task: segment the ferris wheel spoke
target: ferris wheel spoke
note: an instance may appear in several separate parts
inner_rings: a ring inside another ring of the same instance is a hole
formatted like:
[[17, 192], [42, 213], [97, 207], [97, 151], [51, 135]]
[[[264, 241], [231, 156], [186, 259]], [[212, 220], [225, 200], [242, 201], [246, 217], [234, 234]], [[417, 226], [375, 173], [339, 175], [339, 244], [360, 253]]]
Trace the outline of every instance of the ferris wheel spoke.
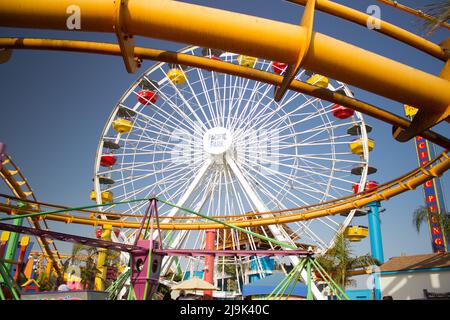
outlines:
[[[198, 122], [198, 123], [193, 122], [190, 117], [175, 103], [159, 88], [157, 88], [158, 95], [164, 100], [164, 102], [171, 106], [179, 115], [181, 115], [186, 122], [190, 123], [191, 126], [200, 132], [204, 130], [205, 128], [201, 121], [197, 118], [197, 114], [193, 110], [190, 104], [186, 101], [184, 97], [181, 93], [177, 88], [175, 84], [167, 78], [169, 83], [172, 88], [180, 98], [189, 110], [194, 116]], [[164, 113], [167, 113], [162, 111], [161, 107], [157, 107], [157, 109]], [[198, 127], [199, 125], [204, 127]]]
[[[235, 118], [231, 123], [230, 127], [233, 131], [237, 126], [238, 120], [239, 119], [243, 117], [243, 113], [251, 102], [257, 92], [257, 91], [263, 84], [259, 82], [253, 82], [253, 88], [251, 89], [248, 88], [251, 83], [252, 83], [249, 78], [247, 80], [244, 87], [240, 87], [239, 90], [240, 89], [237, 97], [235, 101], [236, 105], [236, 108], [234, 112], [235, 116]], [[245, 100], [247, 93], [248, 95], [248, 90], [250, 90], [250, 95], [247, 100], [246, 98]], [[244, 100], [247, 101], [243, 105]]]
[[[133, 109], [137, 116], [146, 120], [142, 120], [145, 125], [159, 124], [159, 127], [156, 128], [159, 129], [159, 134], [168, 125], [164, 122], [160, 121], [157, 117], [157, 115], [165, 117], [166, 122], [169, 122], [171, 126], [177, 128], [181, 126], [188, 130], [192, 127], [192, 122], [188, 116], [183, 112], [179, 112], [178, 108], [172, 109], [177, 111], [176, 115], [181, 116], [181, 119], [173, 116], [176, 114], [170, 114], [163, 108], [157, 104], [152, 104], [152, 111], [155, 111], [153, 117], [150, 116], [136, 109]], [[166, 100], [167, 104], [172, 107], [175, 105], [175, 104]], [[170, 135], [170, 131], [165, 132]], [[191, 124], [191, 126], [188, 125]]]
[[298, 228], [295, 232], [296, 234], [303, 235], [311, 240], [318, 245], [321, 250], [327, 247], [327, 244], [317, 235], [305, 224], [301, 222], [297, 222], [293, 223], [296, 224]]
[[[249, 168], [260, 175], [261, 175], [261, 179], [264, 178], [268, 180], [268, 177], [271, 177], [272, 179], [272, 182], [277, 184], [278, 187], [282, 187], [282, 190], [289, 190], [290, 195], [291, 194], [290, 190], [295, 190], [306, 194], [310, 197], [320, 202], [326, 197], [330, 196], [329, 194], [320, 189], [314, 188], [315, 182], [311, 180], [309, 184], [307, 184], [302, 182], [298, 180], [293, 176], [277, 171], [267, 168], [268, 174], [265, 176], [260, 172], [258, 170], [254, 170], [250, 165]], [[322, 195], [322, 197], [320, 198], [309, 193], [307, 191]], [[301, 184], [302, 188], [300, 189], [295, 188], [295, 185]], [[272, 178], [272, 177], [278, 177], [278, 179]], [[308, 202], [303, 204], [309, 204]], [[275, 182], [278, 181], [278, 183]]]
[[[315, 98], [310, 98], [296, 107], [292, 110], [288, 112], [277, 118], [274, 118], [278, 111], [283, 109], [281, 105], [280, 105], [272, 111], [267, 114], [264, 118], [259, 119], [253, 124], [253, 128], [257, 127], [261, 129], [269, 129], [279, 125], [294, 115], [298, 114], [299, 111], [312, 105], [319, 99]], [[269, 120], [274, 119], [271, 121]]]
[[[232, 111], [234, 115], [234, 118], [237, 118], [238, 113], [241, 101], [241, 100], [247, 89], [248, 84], [250, 83], [250, 79], [247, 79], [238, 77], [234, 77], [235, 81], [229, 104], [230, 106], [230, 112]], [[232, 119], [229, 125], [230, 128], [234, 128], [236, 119]]]
[[[316, 174], [320, 176], [326, 177], [328, 179], [333, 179], [349, 183], [353, 183], [353, 182], [348, 180], [336, 177], [335, 177], [332, 175], [328, 175], [321, 173], [313, 171], [315, 170], [306, 169], [305, 167], [299, 166], [292, 166], [285, 164], [279, 164], [287, 167], [290, 167], [291, 169], [295, 169], [303, 171], [307, 173], [314, 174], [312, 175]], [[277, 165], [280, 163], [267, 160], [265, 160], [272, 163]]]
[[221, 97], [220, 93], [219, 82], [217, 77], [217, 73], [215, 71], [211, 71], [211, 79], [214, 97], [216, 109], [216, 113], [219, 121], [219, 126], [224, 127], [225, 125], [225, 119], [223, 107], [221, 101]]
[[[204, 113], [203, 111], [202, 104], [198, 103], [198, 108], [196, 109], [200, 109], [205, 117], [205, 121], [203, 121], [195, 111], [192, 111], [197, 121], [201, 122], [202, 128], [203, 126], [203, 131], [209, 130], [205, 123], [208, 118]], [[188, 85], [190, 89], [190, 92], [196, 101], [197, 102], [199, 102], [197, 95], [193, 92], [191, 84], [191, 80], [189, 76], [187, 77], [186, 78], [186, 82]], [[189, 72], [189, 75], [193, 74], [191, 73], [193, 72]], [[205, 79], [203, 78], [202, 78], [203, 80]], [[178, 90], [177, 87], [176, 90]]]
[[[172, 177], [167, 177], [163, 179], [159, 180], [154, 184], [146, 186], [140, 189], [136, 190], [138, 192], [132, 192], [134, 193], [127, 195], [135, 198], [138, 194], [150, 189], [152, 189], [147, 195], [151, 193], [157, 194], [162, 193], [163, 193], [169, 189], [180, 185], [184, 185], [188, 183], [189, 181], [190, 174], [191, 173], [187, 172], [180, 176], [178, 173], [175, 175], [170, 176]], [[162, 189], [157, 192], [155, 191], [162, 185], [167, 185], [166, 189]]]
[[[231, 109], [228, 104], [226, 99], [230, 97], [227, 94], [227, 89], [230, 85], [231, 86], [231, 82], [232, 76], [227, 74], [223, 74], [222, 99], [222, 103], [224, 110], [224, 127], [229, 127], [231, 113]], [[230, 84], [229, 86], [228, 83], [229, 80]]]
[[[289, 201], [290, 201], [296, 205], [297, 205], [297, 202], [292, 201], [292, 198], [298, 199], [297, 200], [304, 205], [308, 205], [310, 204], [303, 199], [293, 193], [288, 189], [285, 188], [286, 183], [281, 182], [277, 181], [269, 175], [264, 176], [264, 179], [268, 181], [269, 183], [268, 184], [258, 183], [256, 179], [253, 175], [249, 173], [247, 176], [248, 176], [250, 180], [254, 180], [256, 184], [257, 183], [260, 190], [265, 190], [267, 191], [266, 195], [273, 201], [274, 200], [272, 199], [277, 197], [272, 194], [276, 194], [278, 193], [282, 190], [286, 193], [290, 195], [292, 197]], [[253, 172], [262, 178], [263, 177], [258, 170], [256, 170], [251, 166], [245, 166], [249, 168], [250, 169], [248, 170]], [[273, 190], [273, 192], [269, 192], [266, 188], [266, 186]], [[276, 189], [276, 187], [281, 188], [281, 189]]]
[[202, 88], [202, 92], [206, 100], [207, 105], [210, 116], [212, 122], [216, 127], [219, 126], [219, 122], [216, 114], [215, 114], [208, 88], [202, 70], [196, 69], [197, 70], [197, 74]]
[[348, 167], [348, 169], [344, 168], [338, 168], [333, 165], [329, 167], [323, 165], [309, 160], [307, 159], [301, 159], [301, 161], [305, 163], [311, 170], [315, 170], [324, 172], [339, 173], [345, 173], [346, 175], [350, 175], [351, 173], [351, 167]]
[[[258, 101], [255, 102], [252, 107], [247, 113], [247, 111], [243, 112], [244, 115], [241, 122], [245, 125], [239, 128], [236, 128], [236, 134], [240, 136], [240, 133], [245, 131], [245, 130], [249, 125], [249, 123], [253, 122], [250, 120], [257, 118], [258, 114], [254, 114], [258, 109], [262, 102], [265, 97], [267, 100], [267, 94], [270, 90], [271, 88], [270, 86], [266, 86], [266, 90], [261, 94], [261, 96]], [[270, 101], [271, 102], [267, 103], [261, 108], [259, 113], [266, 108], [267, 108], [272, 104], [276, 102]]]
[[[258, 102], [254, 103], [250, 110], [247, 113], [247, 110], [250, 105], [251, 104], [247, 104], [241, 114], [243, 115], [242, 122], [244, 123], [249, 122], [250, 119], [254, 119], [256, 117], [254, 113], [258, 108], [258, 107], [264, 99], [268, 99], [268, 94], [271, 90], [273, 86], [266, 84], [259, 84], [258, 82], [258, 86], [255, 85], [253, 91], [254, 89], [255, 94], [259, 93], [265, 86], [265, 88], [264, 92], [262, 92], [258, 101]], [[264, 110], [269, 107], [268, 106], [267, 104], [261, 108], [259, 109]], [[266, 72], [270, 68], [269, 64], [267, 67], [266, 65]], [[270, 100], [269, 105], [275, 102], [271, 99]]]
[[[240, 83], [242, 82], [242, 78], [231, 76], [230, 77], [230, 83], [228, 105], [229, 103], [229, 115], [235, 115], [236, 106], [235, 105], [238, 100], [238, 99], [235, 98], [235, 94], [236, 96], [238, 89], [237, 91], [238, 86], [240, 89]], [[230, 121], [229, 119], [228, 127], [230, 128], [234, 126], [233, 121], [233, 117], [230, 116]], [[232, 79], [234, 79], [234, 82], [232, 86], [231, 85]]]
[[152, 170], [150, 169], [143, 169], [143, 167], [151, 166], [155, 164], [159, 164], [173, 161], [170, 159], [163, 159], [159, 160], [150, 162], [132, 162], [126, 163], [124, 162], [122, 163], [123, 167], [115, 169], [112, 169], [112, 167], [106, 167], [109, 169], [101, 170], [101, 175], [115, 173], [125, 171], [129, 171], [133, 170], [136, 171], [140, 170], [144, 172], [148, 172]]
[[[316, 132], [316, 134], [320, 134], [330, 130], [331, 126], [334, 130], [340, 127], [347, 127], [350, 125], [355, 124], [351, 122], [348, 123], [343, 124], [345, 125], [338, 124], [340, 125], [334, 125], [333, 123], [325, 124], [321, 124], [312, 128], [301, 131], [296, 131], [295, 133], [291, 133], [283, 135], [280, 135], [279, 138], [281, 140], [285, 139], [289, 139], [293, 137], [296, 137], [310, 133]], [[341, 137], [348, 137], [348, 135], [344, 135]], [[306, 138], [312, 138], [310, 137], [312, 136], [308, 137]]]
[[[295, 154], [297, 155], [290, 155], [289, 158], [307, 159], [314, 160], [320, 160], [332, 162], [333, 161], [338, 162], [342, 162], [354, 164], [361, 164], [365, 162], [361, 160], [353, 160], [337, 158], [322, 157], [311, 155], [299, 154]], [[271, 156], [276, 157], [284, 157], [285, 155], [286, 154], [278, 153], [273, 153], [272, 151]], [[350, 153], [348, 153], [348, 155], [353, 155]]]
[[[171, 211], [168, 213], [167, 217], [171, 217], [175, 215], [179, 210], [178, 206], [179, 207], [183, 206], [188, 199], [191, 195], [207, 171], [211, 164], [211, 160], [207, 159], [197, 173], [193, 179], [192, 182], [186, 190], [182, 197], [181, 197], [177, 203], [176, 202], [177, 207], [173, 207]], [[165, 223], [169, 221], [165, 219], [161, 222]]]
[[[154, 175], [156, 175], [156, 172], [150, 172], [150, 173], [139, 175], [129, 176], [131, 177], [126, 178], [122, 178], [114, 182], [118, 183], [120, 184], [115, 184], [115, 185], [106, 189], [107, 190], [111, 191], [120, 187], [122, 187], [131, 183], [133, 183], [143, 179], [148, 178]], [[164, 168], [166, 169], [161, 169], [164, 170], [168, 170], [168, 168]], [[179, 169], [182, 170], [182, 169], [183, 168]]]
[[[129, 193], [125, 193], [117, 198], [117, 200], [120, 200], [133, 199], [137, 198], [137, 195], [151, 189], [146, 195], [145, 197], [149, 197], [154, 193], [152, 189], [156, 189], [156, 186], [152, 185], [148, 185], [143, 187], [142, 188], [133, 190], [133, 192]], [[134, 212], [139, 210], [147, 205], [147, 203], [139, 203], [137, 204], [129, 204], [129, 209], [124, 210], [124, 213]], [[174, 181], [178, 184], [182, 184], [185, 180], [186, 185], [188, 183], [188, 179], [184, 180], [183, 177], [182, 177]], [[115, 207], [115, 205], [107, 206], [106, 210], [109, 210]], [[185, 174], [186, 177], [189, 174]]]
[[[202, 108], [203, 104], [200, 101], [197, 94], [195, 93], [188, 76], [187, 83], [187, 84], [199, 108], [198, 108], [202, 114], [202, 115], [205, 120], [205, 127], [207, 124], [207, 119], [209, 118], [205, 112], [203, 106]], [[197, 68], [197, 73], [199, 73], [199, 71]], [[210, 107], [208, 104], [208, 108], [210, 109]], [[211, 125], [210, 126], [211, 128]]]
[[[262, 88], [267, 85], [257, 82], [255, 82], [249, 96], [244, 105], [243, 104], [244, 99], [247, 93], [248, 83], [241, 95], [240, 94], [238, 105], [235, 112], [236, 116], [234, 121], [232, 122], [231, 127], [232, 130], [236, 130], [242, 118], [242, 123], [243, 121], [244, 123], [247, 118], [248, 108], [249, 108], [255, 104], [256, 104], [253, 100], [258, 98], [256, 97], [259, 93], [259, 89]], [[242, 104], [243, 108], [239, 108]]]
[[[192, 135], [190, 134], [188, 129], [182, 128], [180, 126], [172, 127], [172, 131], [168, 131], [168, 133], [163, 133], [159, 131], [154, 131], [148, 128], [141, 127], [137, 127], [136, 129], [140, 129], [143, 133], [147, 135], [148, 133], [157, 135], [161, 135], [167, 137], [169, 141], [170, 140], [174, 138], [174, 132], [176, 128], [178, 135], [176, 135], [177, 140], [182, 140], [188, 143], [192, 142], [184, 137]], [[180, 133], [184, 133], [181, 136]]]
[[[323, 117], [326, 112], [321, 111], [318, 107], [314, 106], [314, 103], [319, 99], [315, 98], [317, 99], [311, 99], [303, 105], [301, 107], [302, 109], [308, 106], [313, 106], [315, 107], [315, 111], [301, 113], [297, 113], [293, 114], [300, 120], [292, 121], [288, 126], [287, 124], [286, 128], [293, 127], [297, 126], [306, 122], [314, 120], [319, 117]], [[286, 120], [286, 115], [284, 115], [284, 116], [277, 119], [276, 119], [270, 123], [266, 123], [265, 125], [261, 126], [263, 128], [269, 130], [279, 125], [284, 121]]]
[[[186, 140], [184, 136], [187, 136], [189, 132], [188, 129], [175, 126], [171, 126], [171, 132], [166, 128], [163, 132], [161, 129], [156, 131], [147, 125], [147, 120], [142, 119], [138, 119], [135, 123], [134, 129], [130, 134], [130, 136], [138, 136], [142, 141], [137, 143], [141, 143], [143, 142], [148, 144], [146, 145], [151, 145], [151, 143], [165, 144], [169, 144], [174, 137], [174, 133], [175, 129], [180, 133], [185, 133], [182, 135], [176, 137], [180, 140], [184, 140], [188, 143], [191, 141]], [[139, 126], [138, 121], [142, 121], [145, 125], [144, 127]], [[127, 142], [132, 142], [137, 139], [127, 139]], [[152, 138], [151, 135], [158, 137], [156, 138]], [[160, 139], [165, 136], [165, 140]], [[144, 142], [141, 138], [145, 138]]]
[[[274, 110], [269, 110], [269, 112], [263, 116], [259, 117], [258, 122], [259, 123], [255, 123], [255, 126], [260, 127], [260, 126], [264, 127], [265, 124], [281, 110], [286, 106], [286, 104], [291, 102], [296, 98], [299, 96], [304, 96], [300, 93], [296, 92], [295, 94], [290, 95], [290, 98], [286, 101], [282, 102], [285, 100], [286, 95], [281, 102], [277, 104], [276, 108], [272, 109]], [[307, 101], [299, 106], [291, 112], [289, 112], [289, 114], [293, 114], [298, 111], [309, 105], [308, 100], [309, 99], [305, 99]], [[267, 107], [266, 105], [263, 111], [266, 111]], [[311, 98], [309, 100], [313, 101], [315, 99]], [[284, 121], [285, 120], [287, 119], [285, 114], [284, 118], [285, 117]]]

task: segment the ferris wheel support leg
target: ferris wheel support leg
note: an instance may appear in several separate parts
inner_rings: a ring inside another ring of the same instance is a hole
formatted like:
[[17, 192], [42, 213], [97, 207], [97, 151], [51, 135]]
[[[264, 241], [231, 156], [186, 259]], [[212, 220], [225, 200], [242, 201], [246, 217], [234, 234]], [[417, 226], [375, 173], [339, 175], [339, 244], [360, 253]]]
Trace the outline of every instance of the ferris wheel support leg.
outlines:
[[[177, 207], [173, 207], [172, 209], [167, 216], [167, 217], [171, 217], [175, 215], [180, 210], [179, 207], [182, 207], [185, 203], [191, 196], [193, 192], [202, 179], [205, 174], [210, 166], [212, 162], [210, 159], [207, 159], [203, 165], [199, 170], [197, 174], [192, 182], [186, 191], [177, 203], [176, 202]], [[161, 223], [167, 223], [169, 219], [165, 219], [161, 221], [163, 222]]]
[[[256, 207], [257, 210], [261, 212], [265, 212], [269, 211], [257, 195], [232, 158], [227, 154], [226, 157], [226, 161], [230, 167], [233, 172], [236, 176], [244, 190], [246, 192], [250, 199]], [[293, 244], [292, 240], [284, 236], [278, 226], [274, 225], [268, 225], [269, 229], [275, 238], [279, 241], [283, 241], [288, 243]], [[311, 284], [311, 289], [314, 295], [317, 300], [324, 300], [323, 295], [314, 283]], [[295, 256], [290, 256], [289, 258], [294, 267], [300, 263], [300, 259]], [[308, 281], [308, 273], [304, 268], [301, 272], [301, 277], [306, 284]], [[262, 215], [263, 217], [269, 215]]]
[[[167, 216], [170, 217], [176, 215], [179, 210], [179, 207], [182, 207], [192, 194], [195, 189], [200, 182], [210, 166], [212, 162], [209, 158], [205, 162], [198, 172], [194, 179], [186, 191], [177, 203], [177, 207], [173, 207]], [[182, 243], [185, 239], [187, 234], [187, 230], [183, 230], [175, 239], [172, 247], [176, 247]], [[163, 261], [163, 266], [161, 274], [165, 274], [172, 264], [173, 260], [173, 257], [165, 257]], [[203, 206], [204, 201], [198, 206], [197, 211]], [[166, 219], [162, 219], [162, 223], [166, 223], [170, 220]], [[158, 236], [156, 232], [152, 235], [154, 239]]]
[[[167, 245], [171, 248], [177, 248], [182, 245], [185, 240], [186, 240], [186, 236], [188, 235], [188, 230], [181, 230], [181, 231], [172, 242]], [[163, 258], [162, 268], [161, 269], [161, 274], [165, 276], [166, 273], [171, 267], [175, 257], [173, 256], [167, 256]], [[202, 200], [195, 206], [194, 211], [199, 212], [205, 203], [207, 198], [206, 192]]]

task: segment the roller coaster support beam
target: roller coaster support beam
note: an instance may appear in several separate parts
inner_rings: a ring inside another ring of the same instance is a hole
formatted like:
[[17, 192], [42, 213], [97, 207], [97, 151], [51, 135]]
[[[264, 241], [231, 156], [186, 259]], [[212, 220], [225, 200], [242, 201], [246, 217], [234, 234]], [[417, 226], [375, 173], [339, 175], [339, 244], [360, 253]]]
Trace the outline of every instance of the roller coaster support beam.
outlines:
[[[307, 35], [307, 31], [305, 27], [176, 1], [164, 0], [130, 0], [122, 14], [122, 28], [124, 33], [196, 45], [254, 56], [295, 65]], [[329, 77], [377, 94], [425, 110], [432, 120], [420, 128], [424, 130], [445, 119], [450, 115], [450, 82], [443, 79], [317, 32], [313, 32], [308, 51], [302, 60], [303, 68]], [[0, 25], [9, 27], [37, 28], [63, 30], [67, 30], [67, 8], [73, 5], [73, 0], [20, 0], [16, 1], [0, 0]], [[98, 32], [114, 32], [112, 22], [116, 13], [113, 1], [89, 0], [78, 0], [77, 4], [81, 13], [81, 31]]]
[[[140, 47], [135, 47], [135, 54], [141, 59], [156, 60], [169, 63], [174, 63], [194, 67], [208, 69], [254, 80], [272, 84], [277, 86], [281, 85], [283, 77], [271, 73], [244, 67], [237, 65], [211, 59], [180, 53]], [[333, 91], [325, 90], [317, 90], [317, 87], [300, 81], [295, 80], [291, 82], [289, 89], [350, 108], [400, 128], [407, 129], [410, 125], [410, 121], [392, 113], [364, 102]], [[120, 56], [121, 52], [119, 46], [115, 44], [84, 41], [45, 39], [15, 38], [0, 38], [0, 47], [4, 47], [15, 49], [54, 50], [80, 52]], [[426, 130], [420, 135], [428, 140], [446, 149], [450, 149], [450, 141], [449, 139], [430, 130]]]
[[[380, 201], [374, 201], [367, 204], [367, 206], [369, 209], [368, 215], [369, 225], [369, 232], [371, 248], [372, 257], [376, 259], [383, 264], [384, 258], [382, 240], [382, 235], [381, 231], [379, 209], [380, 205]], [[375, 273], [373, 277], [374, 281], [374, 285], [375, 297], [376, 300], [381, 300], [381, 289], [379, 275], [378, 273]]]
[[[2, 177], [13, 192], [14, 192], [15, 196], [21, 199], [18, 203], [22, 200], [26, 200], [28, 196], [33, 195], [33, 199], [36, 200], [26, 180], [20, 172], [19, 168], [16, 166], [8, 155], [4, 155], [5, 158], [0, 169], [0, 177]], [[38, 243], [47, 254], [50, 260], [54, 261], [53, 265], [54, 269], [59, 276], [61, 276], [61, 270], [50, 248], [50, 245], [45, 238], [38, 238]], [[28, 193], [22, 188], [23, 182], [17, 181], [13, 176], [18, 173], [25, 184], [29, 189]], [[33, 225], [37, 229], [42, 229], [38, 220], [28, 219], [29, 223]], [[6, 164], [12, 165], [12, 170], [7, 169]]]
[[136, 246], [132, 245], [101, 240], [95, 239], [74, 235], [51, 231], [32, 228], [20, 226], [16, 226], [9, 224], [0, 223], [0, 230], [2, 230], [32, 235], [35, 236], [40, 236], [56, 240], [74, 243], [80, 243], [87, 246], [102, 248], [115, 251], [122, 251], [132, 253], [146, 252], [143, 248]]
[[[214, 285], [214, 256], [206, 256], [205, 259], [205, 263], [204, 280], [208, 282], [213, 285]], [[205, 249], [208, 250], [214, 250], [215, 248], [216, 234], [216, 230], [214, 229], [209, 229], [211, 230], [206, 230]], [[213, 294], [212, 290], [205, 290], [204, 293], [204, 298], [207, 300], [212, 300], [212, 296]]]
[[[20, 234], [13, 231], [10, 235], [9, 241], [8, 241], [5, 255], [4, 259], [7, 260], [14, 260], [17, 248], [19, 241]], [[23, 222], [23, 218], [19, 218], [14, 220], [13, 223], [14, 226], [22, 226]], [[7, 268], [8, 272], [11, 272], [12, 266], [11, 264], [7, 263], [5, 265], [6, 269]]]
[[[97, 267], [96, 265], [97, 270], [94, 282], [94, 289], [98, 291], [105, 291], [105, 283], [107, 272], [106, 262], [107, 256], [107, 249], [103, 248], [99, 248], [98, 250]], [[102, 228], [101, 240], [107, 241], [111, 241], [111, 237], [112, 225], [104, 225]]]
[[1, 169], [4, 160], [6, 160], [6, 145], [4, 143], [0, 142], [0, 167]]

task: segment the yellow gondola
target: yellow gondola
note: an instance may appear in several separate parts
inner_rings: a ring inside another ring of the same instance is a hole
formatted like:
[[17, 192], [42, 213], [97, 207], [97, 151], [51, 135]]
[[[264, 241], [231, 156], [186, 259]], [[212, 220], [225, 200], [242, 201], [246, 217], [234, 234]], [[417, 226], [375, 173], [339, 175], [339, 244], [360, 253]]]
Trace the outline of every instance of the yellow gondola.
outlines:
[[328, 86], [329, 81], [328, 78], [319, 74], [314, 74], [306, 80], [307, 83], [318, 87], [327, 88]]
[[187, 80], [186, 75], [184, 71], [178, 68], [173, 68], [168, 71], [167, 76], [172, 82], [173, 84], [178, 85], [184, 84], [186, 81]]
[[113, 121], [112, 125], [114, 130], [121, 134], [130, 132], [133, 126], [131, 121], [126, 119], [117, 119]]
[[[113, 193], [109, 191], [104, 191], [101, 193], [102, 203], [102, 204], [109, 203], [113, 202]], [[92, 201], [96, 201], [96, 194], [94, 190], [90, 192], [90, 198]]]
[[247, 67], [252, 68], [254, 67], [257, 61], [257, 58], [255, 57], [243, 55], [239, 55], [237, 59], [239, 64], [239, 65]]
[[[363, 146], [363, 142], [362, 139], [358, 139], [351, 142], [350, 141], [349, 147], [351, 152], [354, 154], [361, 156], [363, 155], [363, 150], [364, 150]], [[374, 140], [370, 139], [368, 139], [368, 151], [370, 152], [373, 150], [374, 146]]]
[[364, 226], [349, 226], [345, 229], [344, 233], [345, 239], [346, 237], [349, 241], [356, 242], [360, 241], [368, 236], [368, 228]]

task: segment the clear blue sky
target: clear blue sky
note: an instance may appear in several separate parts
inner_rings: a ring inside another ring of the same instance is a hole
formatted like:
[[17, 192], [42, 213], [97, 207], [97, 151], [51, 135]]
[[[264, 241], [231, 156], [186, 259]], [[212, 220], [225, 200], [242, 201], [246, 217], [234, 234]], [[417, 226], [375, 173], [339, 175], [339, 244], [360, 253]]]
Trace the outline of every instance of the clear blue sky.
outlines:
[[[10, 62], [0, 65], [0, 90], [1, 94], [0, 141], [6, 142], [9, 152], [28, 178], [39, 200], [48, 202], [73, 206], [90, 204], [89, 193], [92, 188], [93, 166], [96, 149], [102, 129], [113, 107], [122, 94], [138, 76], [127, 74], [120, 58], [114, 57], [74, 53], [16, 50]], [[315, 24], [316, 31], [341, 39], [431, 73], [437, 74], [443, 65], [440, 61], [405, 45], [355, 25], [321, 13], [317, 13]], [[423, 203], [422, 189], [418, 189], [383, 203], [386, 210], [382, 215], [382, 227], [385, 258], [403, 254], [427, 253], [431, 251], [428, 233], [424, 227], [419, 235], [412, 226], [411, 217], [413, 210]], [[382, 183], [417, 167], [414, 144], [410, 142], [402, 144], [391, 139], [391, 127], [368, 116], [365, 121], [375, 128], [370, 135], [376, 142], [375, 150], [371, 154], [371, 165], [378, 167], [378, 173], [372, 177]], [[283, 1], [255, 0], [216, 0], [212, 1], [188, 1], [195, 3], [297, 24], [304, 8]], [[114, 34], [101, 34], [0, 28], [0, 36], [16, 36], [81, 39], [115, 42]], [[372, 4], [379, 4], [382, 9], [382, 18], [414, 32], [418, 32], [419, 19], [374, 1], [341, 1], [337, 1], [362, 11]], [[399, 114], [403, 114], [401, 104], [353, 88], [357, 97]], [[149, 39], [137, 38], [137, 45], [172, 50], [181, 49], [184, 45]], [[53, 224], [56, 229], [70, 233], [82, 233], [93, 237], [92, 228]], [[429, 39], [438, 43], [450, 35], [449, 30], [439, 30]], [[357, 253], [369, 252], [369, 241], [367, 239], [353, 247]], [[437, 132], [450, 136], [449, 124], [438, 125]], [[402, 1], [413, 7], [421, 7], [431, 1]], [[448, 174], [443, 177], [444, 187], [449, 185]], [[142, 70], [146, 69], [154, 63], [145, 61]], [[71, 246], [63, 245], [64, 251], [69, 251]]]

